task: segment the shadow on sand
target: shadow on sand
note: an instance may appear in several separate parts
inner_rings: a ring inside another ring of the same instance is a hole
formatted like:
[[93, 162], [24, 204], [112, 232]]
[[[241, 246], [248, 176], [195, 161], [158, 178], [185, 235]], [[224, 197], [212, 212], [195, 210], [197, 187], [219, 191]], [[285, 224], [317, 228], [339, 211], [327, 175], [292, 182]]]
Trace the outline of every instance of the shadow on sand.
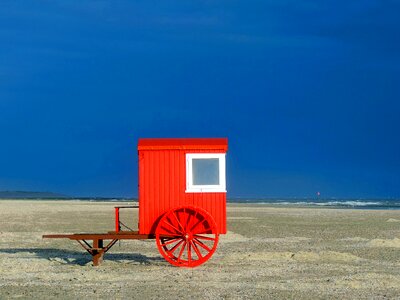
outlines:
[[[11, 248], [7, 249], [0, 249], [0, 253], [14, 254], [23, 253], [30, 253], [35, 255], [39, 258], [44, 259], [51, 261], [56, 261], [62, 264], [75, 265], [79, 265], [83, 266], [88, 264], [92, 262], [92, 258], [89, 254], [82, 251], [75, 251], [52, 248]], [[165, 261], [162, 257], [149, 257], [141, 254], [135, 253], [106, 253], [104, 256], [104, 260], [109, 261], [123, 262], [129, 261], [140, 264], [149, 264]]]

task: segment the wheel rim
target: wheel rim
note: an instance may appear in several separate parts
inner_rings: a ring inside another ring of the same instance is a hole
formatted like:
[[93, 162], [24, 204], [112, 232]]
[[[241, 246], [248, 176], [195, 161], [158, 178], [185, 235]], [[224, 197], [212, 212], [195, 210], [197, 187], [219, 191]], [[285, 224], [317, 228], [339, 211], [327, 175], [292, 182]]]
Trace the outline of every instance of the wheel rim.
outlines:
[[186, 206], [171, 210], [163, 215], [158, 224], [156, 231], [156, 241], [158, 249], [164, 258], [173, 265], [183, 267], [194, 267], [200, 265], [208, 260], [215, 251], [218, 243], [218, 236], [216, 223], [210, 214], [204, 210], [200, 208], [190, 206]]

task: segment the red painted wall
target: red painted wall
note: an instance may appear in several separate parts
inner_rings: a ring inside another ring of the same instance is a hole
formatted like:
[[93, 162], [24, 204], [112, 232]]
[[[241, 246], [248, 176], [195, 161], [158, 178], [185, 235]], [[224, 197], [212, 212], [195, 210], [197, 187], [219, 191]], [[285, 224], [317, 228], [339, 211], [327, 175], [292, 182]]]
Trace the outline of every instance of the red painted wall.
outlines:
[[210, 213], [216, 222], [219, 233], [226, 233], [226, 193], [185, 193], [186, 185], [186, 153], [225, 153], [227, 150], [227, 139], [141, 139], [138, 146], [139, 160], [139, 234], [145, 234], [154, 233], [159, 219], [166, 211], [184, 205], [192, 205], [203, 208]]

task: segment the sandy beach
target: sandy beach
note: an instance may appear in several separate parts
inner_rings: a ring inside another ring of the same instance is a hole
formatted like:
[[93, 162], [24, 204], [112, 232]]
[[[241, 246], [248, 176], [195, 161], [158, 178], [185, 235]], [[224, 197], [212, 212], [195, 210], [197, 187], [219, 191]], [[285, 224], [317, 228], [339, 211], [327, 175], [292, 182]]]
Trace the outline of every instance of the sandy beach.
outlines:
[[[42, 239], [42, 234], [57, 233], [106, 232], [114, 229], [113, 207], [119, 203], [66, 201], [30, 201], [0, 200], [0, 298], [74, 299], [86, 297], [119, 299], [132, 298], [153, 299], [159, 298], [174, 299], [182, 298], [233, 299], [249, 298], [256, 299], [372, 299], [400, 298], [400, 210], [367, 210], [269, 207], [257, 205], [228, 205], [228, 235], [221, 235], [217, 251], [207, 263], [194, 269], [177, 268], [170, 265], [159, 254], [154, 240], [118, 242], [105, 256], [105, 260], [101, 266], [93, 268], [90, 256], [75, 242], [69, 240]], [[137, 212], [130, 210], [122, 213], [123, 220], [134, 228], [137, 223]]]

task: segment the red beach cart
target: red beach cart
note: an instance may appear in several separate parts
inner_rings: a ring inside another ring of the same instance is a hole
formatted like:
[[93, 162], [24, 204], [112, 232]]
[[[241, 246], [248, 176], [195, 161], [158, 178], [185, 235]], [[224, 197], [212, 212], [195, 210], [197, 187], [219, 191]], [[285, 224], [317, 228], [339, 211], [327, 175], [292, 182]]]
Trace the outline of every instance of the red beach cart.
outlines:
[[225, 157], [228, 147], [227, 138], [175, 138], [173, 139], [139, 139], [138, 145], [139, 165], [139, 199], [138, 214], [139, 218], [138, 231], [127, 231], [121, 230], [121, 223], [119, 219], [119, 211], [122, 207], [115, 207], [115, 230], [105, 233], [91, 233], [44, 235], [43, 238], [66, 238], [78, 241], [82, 247], [92, 255], [94, 265], [99, 265], [103, 259], [104, 254], [119, 240], [128, 239], [155, 239], [159, 251], [166, 260], [173, 265], [183, 267], [194, 267], [200, 265], [208, 260], [216, 250], [220, 234], [226, 234], [226, 186]]

